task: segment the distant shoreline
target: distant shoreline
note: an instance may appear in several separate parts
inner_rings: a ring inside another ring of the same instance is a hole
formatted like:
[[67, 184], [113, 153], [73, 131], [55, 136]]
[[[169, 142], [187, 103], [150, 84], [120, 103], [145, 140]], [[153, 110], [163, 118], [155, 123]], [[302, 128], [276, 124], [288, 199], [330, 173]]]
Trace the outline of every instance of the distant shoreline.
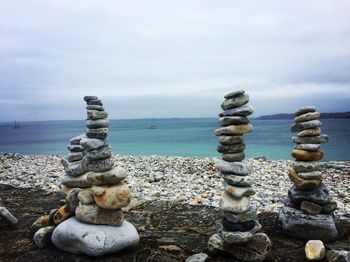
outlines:
[[[292, 113], [280, 113], [282, 114], [264, 115], [260, 116], [256, 118], [253, 119], [257, 120], [285, 120], [294, 119], [295, 115]], [[320, 118], [321, 119], [349, 119], [350, 117], [350, 112], [337, 112], [335, 113], [321, 113]]]

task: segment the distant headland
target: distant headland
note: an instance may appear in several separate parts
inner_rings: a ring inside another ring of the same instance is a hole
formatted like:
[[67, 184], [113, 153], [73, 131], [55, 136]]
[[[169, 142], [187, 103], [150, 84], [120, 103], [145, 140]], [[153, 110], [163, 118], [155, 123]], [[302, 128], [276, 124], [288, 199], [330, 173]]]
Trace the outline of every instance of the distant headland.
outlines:
[[[293, 113], [280, 113], [282, 114], [264, 115], [260, 116], [254, 119], [259, 120], [274, 120], [293, 119], [295, 117]], [[332, 113], [321, 113], [320, 119], [335, 119], [350, 118], [350, 112], [336, 112]]]

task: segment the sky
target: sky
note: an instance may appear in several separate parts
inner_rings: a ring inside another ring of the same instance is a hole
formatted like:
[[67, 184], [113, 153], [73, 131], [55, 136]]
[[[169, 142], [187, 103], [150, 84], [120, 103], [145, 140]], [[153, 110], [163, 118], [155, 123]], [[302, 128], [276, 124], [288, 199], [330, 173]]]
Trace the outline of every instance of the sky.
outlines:
[[40, 0], [0, 0], [0, 121], [65, 120], [85, 118], [84, 95], [96, 95], [102, 100], [112, 119], [174, 117], [217, 117], [224, 95], [231, 91], [244, 89], [250, 96], [250, 103], [255, 109], [254, 116], [279, 113], [292, 113], [300, 106], [315, 105], [320, 112], [350, 111], [350, 1], [344, 0], [291, 1], [269, 0], [242, 1], [220, 0], [144, 0], [140, 1], [104, 0]]

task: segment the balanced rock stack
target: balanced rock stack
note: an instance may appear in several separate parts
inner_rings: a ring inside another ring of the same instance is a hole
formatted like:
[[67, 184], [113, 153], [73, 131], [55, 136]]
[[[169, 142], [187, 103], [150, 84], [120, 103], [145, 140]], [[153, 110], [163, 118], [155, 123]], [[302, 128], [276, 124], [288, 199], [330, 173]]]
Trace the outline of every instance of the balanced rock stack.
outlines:
[[289, 173], [289, 177], [294, 184], [288, 193], [288, 199], [280, 213], [279, 217], [284, 232], [293, 237], [306, 240], [318, 239], [327, 242], [331, 241], [336, 239], [338, 233], [333, 218], [333, 212], [337, 207], [336, 202], [332, 201], [328, 190], [322, 182], [321, 162], [316, 162], [323, 158], [324, 154], [320, 148], [320, 144], [328, 142], [328, 136], [321, 133], [321, 122], [319, 121], [320, 115], [313, 106], [300, 107], [295, 114], [295, 122], [291, 127], [291, 131], [298, 134], [291, 139], [296, 145], [291, 154], [295, 159], [293, 166]]
[[[98, 256], [119, 251], [125, 248], [137, 245], [139, 241], [139, 236], [134, 226], [125, 220], [121, 208], [129, 205], [131, 198], [129, 188], [123, 181], [127, 176], [127, 171], [121, 167], [114, 165], [112, 149], [108, 144], [108, 129], [109, 125], [108, 114], [104, 109], [101, 101], [94, 96], [83, 97], [87, 104], [87, 110], [86, 133], [71, 139], [68, 147], [70, 154], [61, 160], [67, 176], [62, 180], [62, 189], [67, 195], [60, 208], [51, 212], [48, 220], [42, 218], [32, 225], [32, 231], [37, 231], [43, 221], [50, 226], [52, 243], [61, 250], [73, 253], [80, 253], [92, 256]], [[41, 236], [35, 237], [41, 229], [34, 236], [34, 240], [40, 248]]]
[[250, 175], [251, 171], [250, 165], [244, 160], [245, 156], [245, 147], [243, 134], [254, 130], [247, 117], [253, 113], [253, 107], [246, 105], [250, 97], [243, 91], [236, 91], [225, 96], [225, 100], [221, 106], [224, 111], [219, 114], [221, 128], [215, 130], [215, 135], [219, 136], [220, 145], [218, 146], [217, 151], [222, 154], [222, 160], [216, 163], [215, 166], [219, 171], [224, 181], [224, 186], [225, 190], [221, 196], [220, 205], [220, 211], [222, 215], [222, 219], [219, 224], [218, 233], [211, 236], [208, 242], [208, 248], [212, 251], [218, 251], [230, 253], [234, 257], [243, 261], [262, 261], [267, 254], [272, 244], [266, 234], [256, 232], [262, 228], [258, 221], [256, 206], [250, 204], [250, 196], [254, 195], [255, 191], [252, 187], [254, 182]]

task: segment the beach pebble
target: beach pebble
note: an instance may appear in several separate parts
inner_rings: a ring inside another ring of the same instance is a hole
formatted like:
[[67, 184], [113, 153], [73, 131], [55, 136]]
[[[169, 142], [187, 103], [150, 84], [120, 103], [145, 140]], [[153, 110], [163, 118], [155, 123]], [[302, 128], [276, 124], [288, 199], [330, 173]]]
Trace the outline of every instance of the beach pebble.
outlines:
[[33, 240], [37, 247], [42, 248], [47, 247], [50, 243], [51, 245], [51, 237], [53, 232], [55, 228], [54, 226], [50, 226], [39, 229], [34, 235]]

